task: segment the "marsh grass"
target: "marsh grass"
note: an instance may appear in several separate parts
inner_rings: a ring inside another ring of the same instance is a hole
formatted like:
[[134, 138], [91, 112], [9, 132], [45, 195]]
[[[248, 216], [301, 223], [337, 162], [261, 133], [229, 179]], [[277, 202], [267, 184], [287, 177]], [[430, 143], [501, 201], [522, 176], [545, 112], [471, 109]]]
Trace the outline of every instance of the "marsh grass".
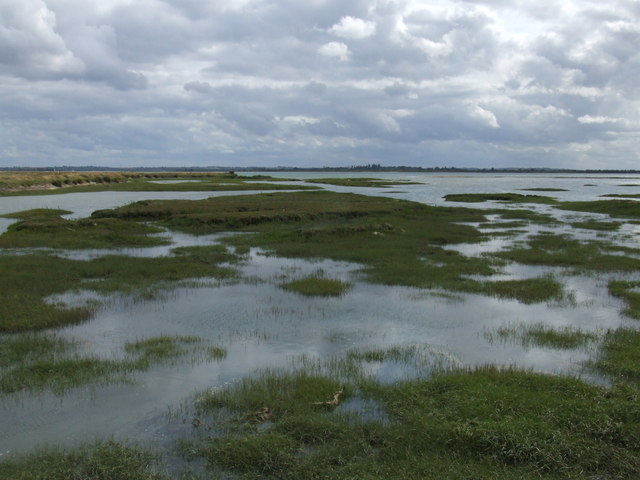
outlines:
[[631, 200], [597, 200], [593, 201], [571, 202], [563, 202], [555, 207], [562, 210], [607, 214], [612, 217], [635, 219], [640, 218], [640, 205], [637, 201]]
[[541, 213], [531, 210], [518, 209], [508, 210], [493, 209], [486, 212], [488, 214], [497, 214], [504, 220], [520, 220], [541, 225], [556, 225], [561, 223], [559, 220], [550, 215]]
[[206, 361], [221, 360], [226, 356], [226, 350], [218, 346], [212, 345], [196, 336], [174, 336], [162, 335], [127, 343], [123, 349], [125, 355], [118, 359], [107, 359], [94, 356], [85, 356], [77, 354], [77, 346], [75, 342], [43, 334], [27, 334], [0, 338], [0, 392], [7, 394], [23, 390], [35, 392], [49, 390], [57, 394], [63, 394], [69, 390], [83, 385], [132, 381], [131, 374], [148, 369], [157, 364], [171, 364], [186, 356], [196, 359], [203, 356]]
[[355, 187], [373, 187], [388, 188], [392, 186], [410, 185], [421, 184], [420, 182], [404, 181], [395, 181], [372, 178], [321, 178], [317, 179], [310, 179], [305, 182], [311, 183], [326, 184], [338, 186]]
[[90, 219], [70, 220], [61, 218], [62, 213], [70, 213], [63, 210], [36, 209], [7, 215], [5, 217], [21, 219], [17, 223], [11, 224], [6, 232], [0, 235], [0, 248], [15, 248], [38, 247], [63, 248], [71, 249], [96, 248], [145, 247], [169, 244], [167, 240], [150, 234], [162, 233], [163, 229], [136, 222], [129, 222], [117, 219]]
[[106, 256], [87, 261], [72, 260], [40, 253], [20, 255], [0, 255], [0, 271], [4, 272], [0, 277], [0, 331], [13, 332], [35, 330], [82, 322], [91, 317], [97, 306], [68, 307], [46, 302], [46, 297], [80, 288], [101, 293], [121, 293], [140, 296], [152, 297], [159, 291], [178, 287], [180, 281], [196, 278], [230, 279], [236, 276], [235, 268], [227, 265], [238, 260], [236, 256], [227, 252], [226, 247], [215, 245], [208, 247], [189, 247], [175, 249], [172, 256], [153, 258], [130, 257], [117, 255]]
[[609, 282], [608, 287], [609, 292], [612, 296], [623, 299], [628, 306], [623, 310], [623, 314], [635, 319], [640, 319], [640, 281], [629, 281], [616, 280]]
[[162, 335], [132, 342], [128, 342], [124, 347], [125, 352], [134, 358], [137, 365], [144, 366], [150, 365], [153, 363], [166, 361], [174, 359], [184, 355], [191, 351], [186, 347], [193, 347], [194, 344], [202, 343], [202, 338], [195, 336], [175, 336]]
[[640, 270], [640, 260], [629, 256], [613, 255], [605, 252], [613, 248], [613, 244], [602, 242], [584, 242], [573, 238], [568, 235], [561, 235], [550, 233], [543, 233], [530, 237], [527, 242], [528, 248], [517, 247], [491, 254], [499, 258], [519, 263], [533, 265], [542, 265], [571, 268], [575, 271], [610, 271], [631, 272]]
[[542, 277], [522, 279], [495, 281], [482, 283], [477, 292], [486, 295], [509, 299], [516, 299], [520, 302], [526, 304], [531, 304], [550, 301], [561, 301], [565, 299], [566, 294], [562, 285], [550, 275], [547, 275]]
[[304, 296], [337, 297], [344, 295], [352, 288], [353, 284], [349, 282], [338, 279], [327, 278], [323, 271], [317, 271], [309, 276], [280, 284], [280, 288], [289, 291], [295, 292]]
[[161, 480], [168, 480], [170, 477], [162, 473], [162, 468], [154, 455], [135, 446], [109, 441], [105, 441], [87, 445], [76, 449], [48, 449], [18, 456], [0, 461], [0, 478], [7, 480]]
[[558, 202], [554, 199], [548, 196], [532, 195], [526, 195], [515, 193], [466, 193], [464, 194], [449, 194], [444, 196], [446, 201], [478, 203], [488, 201], [495, 201], [507, 203], [529, 203], [548, 204], [552, 205]]
[[559, 188], [546, 188], [542, 187], [540, 188], [531, 188], [521, 189], [524, 191], [536, 191], [555, 192], [561, 192], [568, 191], [567, 189]]
[[[443, 246], [459, 243], [472, 243], [484, 240], [488, 237], [468, 224], [486, 222], [484, 212], [460, 207], [436, 207], [394, 199], [321, 191], [282, 194], [274, 193], [250, 196], [212, 198], [201, 201], [142, 201], [118, 209], [94, 212], [96, 218], [115, 218], [142, 221], [155, 220], [168, 227], [201, 233], [224, 231], [253, 232], [247, 235], [228, 237], [225, 241], [236, 247], [260, 247], [278, 256], [297, 258], [323, 258], [362, 264], [362, 279], [375, 283], [474, 293], [484, 293], [505, 298], [514, 298], [528, 303], [553, 299], [559, 295], [558, 286], [548, 279], [506, 282], [483, 282], [472, 277], [495, 275], [501, 261], [494, 257], [468, 257]], [[530, 213], [516, 212], [512, 218], [531, 217]]]
[[610, 375], [614, 379], [617, 384], [622, 385], [631, 384], [640, 387], [640, 331], [628, 328], [621, 328], [614, 331], [608, 331], [606, 335], [598, 357], [592, 364], [596, 370]]
[[583, 348], [594, 342], [599, 338], [597, 334], [584, 332], [578, 329], [569, 327], [565, 327], [558, 329], [541, 323], [531, 325], [505, 326], [499, 328], [494, 332], [485, 332], [485, 337], [488, 341], [493, 342], [497, 341], [504, 342], [516, 342], [526, 348], [534, 346], [558, 349], [570, 349]]
[[[316, 189], [317, 187], [301, 185], [289, 185], [274, 183], [261, 183], [257, 185], [250, 182], [256, 180], [277, 182], [282, 180], [262, 175], [241, 177], [233, 173], [202, 172], [69, 172], [0, 172], [0, 196], [49, 195], [63, 193], [101, 192], [102, 191], [231, 191], [254, 190], [293, 190]], [[158, 180], [169, 180], [176, 183], [157, 183]]]
[[579, 222], [573, 222], [569, 224], [574, 228], [586, 229], [600, 231], [614, 231], [619, 229], [622, 224], [621, 222], [605, 222], [591, 219]]
[[[217, 420], [218, 434], [190, 444], [190, 457], [203, 458], [214, 468], [252, 478], [310, 479], [323, 478], [341, 479], [354, 478], [382, 479], [429, 478], [447, 479], [616, 478], [633, 478], [640, 467], [640, 453], [634, 440], [640, 432], [640, 408], [634, 395], [627, 391], [590, 386], [576, 379], [556, 377], [515, 370], [486, 367], [439, 374], [429, 380], [419, 379], [384, 385], [369, 379], [353, 377], [347, 381], [311, 371], [269, 371], [243, 380], [225, 389], [204, 394], [197, 401], [198, 413], [209, 416], [221, 411], [227, 413]], [[340, 388], [344, 393], [344, 400], [366, 397], [376, 404], [385, 420], [345, 414], [339, 408], [320, 408], [315, 403], [327, 400]], [[351, 362], [365, 362], [406, 355], [400, 350], [390, 349], [379, 354], [352, 356]], [[268, 419], [255, 415], [268, 411]]]

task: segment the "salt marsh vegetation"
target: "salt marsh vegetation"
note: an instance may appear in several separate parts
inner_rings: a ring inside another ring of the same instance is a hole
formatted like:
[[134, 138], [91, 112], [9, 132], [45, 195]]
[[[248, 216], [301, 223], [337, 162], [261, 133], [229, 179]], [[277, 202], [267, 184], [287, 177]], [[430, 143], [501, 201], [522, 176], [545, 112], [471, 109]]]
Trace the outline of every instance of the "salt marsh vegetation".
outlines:
[[[90, 413], [92, 404], [111, 405], [130, 426], [118, 426], [140, 444], [96, 428], [95, 440], [14, 455], [0, 451], [0, 475], [4, 478], [98, 478], [102, 479], [229, 478], [398, 478], [487, 479], [634, 478], [640, 470], [639, 337], [637, 325], [640, 255], [630, 223], [638, 218], [637, 204], [630, 200], [584, 200], [544, 178], [537, 187], [527, 179], [520, 190], [557, 192], [558, 198], [513, 194], [465, 194], [456, 201], [473, 201], [475, 208], [452, 206], [452, 197], [437, 205], [396, 198], [409, 194], [390, 191], [386, 198], [330, 191], [281, 192], [191, 200], [142, 200], [125, 206], [99, 210], [89, 217], [70, 219], [66, 209], [24, 209], [9, 215], [14, 222], [0, 238], [0, 400], [6, 410], [28, 418], [31, 398], [42, 407], [55, 396], [65, 432], [77, 404]], [[151, 185], [152, 177], [86, 181], [83, 188], [213, 189], [211, 183], [245, 189], [234, 176], [166, 177], [158, 179], [180, 182]], [[394, 179], [309, 179], [337, 189], [394, 185]], [[202, 244], [174, 245], [176, 230], [190, 235], [229, 234]], [[123, 255], [122, 247], [150, 248], [164, 244], [160, 257]], [[426, 192], [431, 181], [405, 183]], [[84, 294], [93, 301], [77, 302], [60, 300]], [[104, 253], [84, 256], [76, 252], [100, 247]], [[139, 397], [151, 404], [149, 415], [136, 403]], [[3, 419], [29, 445], [37, 443]], [[168, 407], [180, 414], [158, 415]], [[253, 178], [289, 188], [273, 179]]]

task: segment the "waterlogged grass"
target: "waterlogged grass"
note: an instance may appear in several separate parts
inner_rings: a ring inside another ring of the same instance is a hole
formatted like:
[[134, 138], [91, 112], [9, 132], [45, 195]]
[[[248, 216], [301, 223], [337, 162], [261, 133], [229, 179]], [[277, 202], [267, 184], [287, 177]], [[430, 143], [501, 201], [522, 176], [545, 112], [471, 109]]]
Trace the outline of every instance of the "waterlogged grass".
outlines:
[[280, 284], [280, 288], [289, 291], [295, 292], [305, 296], [338, 297], [343, 295], [352, 288], [353, 284], [349, 282], [338, 279], [326, 278], [325, 274], [316, 272], [310, 276], [286, 282]]
[[404, 181], [394, 181], [372, 178], [322, 178], [318, 179], [314, 179], [306, 180], [306, 182], [311, 183], [326, 184], [338, 186], [353, 187], [373, 187], [388, 188], [392, 186], [421, 184], [420, 182]]
[[608, 286], [609, 292], [612, 296], [620, 298], [626, 302], [627, 306], [623, 311], [623, 314], [636, 319], [640, 319], [640, 282], [636, 281], [628, 281], [617, 280], [609, 282]]
[[606, 214], [612, 217], [635, 219], [640, 219], [640, 205], [637, 201], [631, 200], [597, 200], [595, 201], [569, 202], [563, 202], [555, 207], [564, 210]]
[[560, 223], [560, 221], [550, 215], [539, 213], [532, 210], [517, 209], [509, 210], [494, 210], [486, 211], [486, 213], [499, 214], [502, 220], [519, 220], [542, 225], [555, 225]]
[[489, 332], [485, 333], [485, 338], [492, 342], [498, 341], [503, 342], [516, 342], [527, 348], [534, 346], [545, 347], [557, 349], [574, 349], [584, 347], [590, 344], [598, 339], [597, 334], [584, 332], [578, 329], [569, 327], [565, 327], [558, 329], [539, 323], [532, 325], [506, 326], [498, 328], [495, 332]]
[[237, 261], [237, 257], [229, 253], [220, 244], [209, 247], [192, 247], [175, 249], [173, 256], [154, 258], [143, 258], [114, 255], [102, 257], [87, 261], [71, 260], [41, 253], [24, 255], [0, 255], [0, 271], [4, 272], [0, 277], [0, 332], [13, 332], [35, 330], [82, 322], [91, 317], [96, 307], [91, 305], [74, 307], [46, 302], [47, 296], [77, 289], [91, 290], [102, 293], [121, 293], [148, 297], [163, 289], [170, 289], [179, 286], [181, 281], [197, 278], [214, 278], [218, 279], [233, 278], [236, 274], [234, 269], [220, 264]]
[[0, 462], [0, 478], [7, 480], [141, 480], [167, 480], [171, 478], [163, 473], [154, 456], [138, 447], [108, 441], [91, 444], [74, 450], [56, 449], [41, 450], [30, 454], [17, 456]]
[[524, 191], [534, 191], [553, 192], [559, 192], [568, 191], [567, 189], [559, 188], [548, 188], [542, 187], [540, 188], [531, 188], [521, 189]]
[[[169, 227], [194, 232], [245, 231], [255, 234], [230, 237], [227, 241], [237, 247], [260, 246], [282, 257], [326, 258], [363, 264], [363, 278], [375, 283], [488, 294], [531, 302], [548, 300], [557, 296], [558, 289], [547, 279], [535, 279], [536, 295], [529, 293], [527, 282], [485, 282], [474, 280], [471, 276], [488, 276], [496, 273], [500, 262], [489, 258], [471, 258], [441, 247], [449, 244], [477, 242], [487, 238], [474, 227], [462, 223], [486, 221], [482, 212], [465, 208], [434, 207], [401, 200], [328, 192], [307, 192], [286, 194], [266, 194], [253, 196], [214, 198], [202, 201], [143, 201], [118, 209], [95, 212], [96, 217], [157, 221]], [[539, 293], [544, 290], [548, 292], [546, 299]]]
[[516, 247], [508, 250], [497, 252], [492, 255], [502, 259], [519, 263], [533, 265], [544, 265], [571, 268], [576, 271], [608, 271], [631, 272], [640, 270], [640, 260], [632, 257], [605, 253], [615, 246], [606, 243], [586, 242], [575, 239], [568, 235], [559, 235], [551, 233], [541, 233], [528, 239], [528, 247]]
[[17, 218], [22, 220], [9, 226], [7, 231], [0, 236], [0, 248], [48, 247], [53, 248], [68, 248], [72, 249], [93, 248], [146, 247], [167, 244], [168, 240], [149, 235], [162, 232], [159, 228], [136, 222], [129, 222], [117, 219], [87, 219], [73, 220], [63, 219], [60, 215], [71, 212], [61, 210], [37, 209], [5, 215], [9, 218]]
[[527, 203], [550, 204], [557, 204], [556, 200], [548, 196], [530, 195], [526, 195], [515, 193], [467, 193], [463, 194], [449, 194], [444, 196], [445, 200], [449, 201], [460, 202], [478, 203], [488, 201], [495, 201], [509, 203]]
[[621, 222], [606, 222], [590, 219], [592, 220], [588, 220], [579, 222], [573, 222], [569, 224], [574, 228], [585, 229], [600, 231], [614, 231], [619, 229], [622, 224]]
[[120, 359], [106, 359], [93, 356], [85, 356], [77, 354], [77, 346], [75, 342], [43, 334], [27, 334], [0, 338], [0, 392], [6, 394], [24, 390], [31, 391], [50, 390], [57, 394], [62, 394], [71, 389], [89, 384], [130, 381], [130, 374], [148, 369], [154, 365], [173, 362], [187, 355], [198, 358], [203, 354], [207, 360], [220, 360], [226, 356], [226, 351], [222, 347], [209, 345], [203, 339], [193, 336], [171, 336], [163, 335], [128, 343], [123, 348], [125, 355]]
[[[250, 478], [310, 479], [321, 478], [344, 479], [350, 478], [379, 479], [434, 478], [442, 479], [634, 478], [640, 468], [640, 452], [636, 440], [640, 432], [640, 406], [635, 395], [627, 390], [599, 388], [577, 380], [495, 368], [441, 374], [429, 380], [415, 380], [386, 385], [356, 377], [346, 380], [303, 370], [291, 372], [268, 372], [246, 379], [221, 391], [208, 392], [199, 398], [197, 405], [200, 416], [216, 418], [217, 435], [189, 444], [189, 457], [204, 458], [213, 470], [222, 476], [237, 474]], [[365, 397], [379, 406], [381, 419], [343, 412], [339, 404]], [[379, 355], [355, 355], [353, 360], [377, 361]], [[381, 353], [380, 358], [393, 358], [394, 352]]]
[[479, 289], [478, 293], [501, 298], [516, 299], [521, 302], [527, 304], [531, 304], [554, 300], [559, 301], [563, 300], [566, 296], [562, 285], [551, 276], [542, 276], [544, 277], [513, 280], [508, 280], [488, 282], [484, 282]]
[[594, 368], [611, 376], [617, 383], [622, 385], [631, 384], [637, 387], [640, 386], [640, 331], [627, 328], [621, 328], [614, 331], [609, 331], [606, 336], [598, 358], [593, 364]]

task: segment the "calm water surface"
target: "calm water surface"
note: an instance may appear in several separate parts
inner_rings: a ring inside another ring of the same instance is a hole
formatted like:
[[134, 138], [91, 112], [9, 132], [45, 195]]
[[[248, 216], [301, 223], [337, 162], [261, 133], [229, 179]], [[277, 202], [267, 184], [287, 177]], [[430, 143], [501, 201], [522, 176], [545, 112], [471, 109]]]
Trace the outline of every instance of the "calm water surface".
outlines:
[[[156, 300], [142, 301], [119, 297], [108, 298], [90, 322], [56, 331], [59, 336], [79, 341], [79, 352], [109, 358], [121, 356], [124, 343], [160, 335], [197, 335], [228, 350], [227, 357], [220, 361], [190, 358], [133, 375], [136, 382], [76, 389], [64, 395], [19, 393], [0, 397], [0, 456], [44, 445], [70, 445], [98, 438], [130, 439], [161, 449], [168, 447], [176, 436], [191, 432], [191, 403], [195, 393], [212, 388], [221, 388], [262, 367], [284, 367], [303, 354], [310, 358], [342, 357], [348, 349], [417, 345], [429, 352], [434, 365], [469, 366], [491, 363], [517, 366], [555, 374], [581, 375], [586, 381], [607, 382], [586, 372], [584, 362], [597, 354], [598, 342], [577, 350], [559, 350], [537, 347], [524, 348], [519, 342], [498, 342], [490, 334], [499, 328], [541, 323], [554, 327], [574, 327], [594, 333], [632, 323], [620, 316], [621, 302], [606, 295], [607, 275], [583, 277], [567, 276], [557, 269], [510, 266], [498, 278], [524, 278], [550, 273], [557, 275], [572, 294], [573, 302], [530, 305], [476, 295], [454, 295], [408, 288], [371, 285], [358, 281], [359, 265], [327, 261], [317, 262], [274, 258], [254, 249], [241, 269], [246, 281], [203, 284], [196, 288], [180, 288]], [[531, 175], [498, 175], [376, 174], [366, 173], [349, 175], [422, 182], [422, 184], [386, 188], [351, 188], [324, 186], [328, 189], [394, 197], [436, 205], [458, 205], [441, 199], [447, 193], [508, 192], [531, 188], [565, 188], [566, 192], [521, 192], [546, 195], [563, 200], [589, 200], [608, 193], [638, 193], [640, 188], [619, 186], [640, 182], [634, 177]], [[98, 193], [0, 198], [0, 214], [41, 207], [64, 208], [75, 218], [88, 216], [94, 210], [114, 207], [142, 199], [165, 198], [199, 199], [215, 195], [232, 195], [238, 192], [102, 192]], [[354, 282], [354, 288], [340, 299], [308, 298], [278, 288], [281, 282], [306, 276], [321, 269], [329, 276]], [[121, 250], [126, 255], [163, 256], [174, 246], [214, 244], [220, 235], [200, 237], [166, 232], [173, 243], [170, 247]], [[541, 229], [535, 227], [512, 238], [497, 238], [482, 244], [451, 246], [469, 256], [501, 249]], [[417, 375], [428, 375], [429, 365], [422, 365], [423, 371], [384, 364], [371, 366], [371, 372], [384, 382]], [[638, 246], [639, 226], [631, 225], [609, 235], [620, 244]], [[567, 219], [599, 217], [597, 215], [555, 211], [547, 206], [526, 206]], [[273, 172], [274, 176], [308, 179], [348, 175]], [[55, 297], [52, 301], [81, 302], [96, 296], [83, 292]], [[69, 258], [91, 258], [108, 253], [104, 250], [61, 252]], [[585, 230], [578, 233], [583, 239], [599, 234]], [[495, 206], [492, 202], [468, 205], [479, 208]], [[554, 229], [558, 233], [577, 233], [563, 227]], [[10, 223], [0, 220], [0, 230]]]

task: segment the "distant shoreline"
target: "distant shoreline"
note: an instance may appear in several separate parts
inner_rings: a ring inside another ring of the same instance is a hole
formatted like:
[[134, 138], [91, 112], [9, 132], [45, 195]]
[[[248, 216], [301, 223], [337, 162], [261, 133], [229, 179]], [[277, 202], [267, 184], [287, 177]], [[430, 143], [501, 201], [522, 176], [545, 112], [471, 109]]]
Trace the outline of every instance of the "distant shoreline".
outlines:
[[529, 173], [555, 173], [578, 174], [640, 174], [640, 170], [606, 169], [574, 169], [552, 168], [489, 168], [434, 167], [385, 166], [375, 165], [369, 165], [342, 167], [287, 167], [283, 166], [273, 167], [221, 167], [217, 166], [195, 167], [171, 167], [167, 166], [145, 167], [140, 166], [136, 167], [78, 166], [21, 167], [16, 166], [10, 167], [0, 167], [0, 171], [32, 171], [55, 172], [153, 172], [282, 172], [395, 172], [422, 173], [512, 173], [516, 174]]

